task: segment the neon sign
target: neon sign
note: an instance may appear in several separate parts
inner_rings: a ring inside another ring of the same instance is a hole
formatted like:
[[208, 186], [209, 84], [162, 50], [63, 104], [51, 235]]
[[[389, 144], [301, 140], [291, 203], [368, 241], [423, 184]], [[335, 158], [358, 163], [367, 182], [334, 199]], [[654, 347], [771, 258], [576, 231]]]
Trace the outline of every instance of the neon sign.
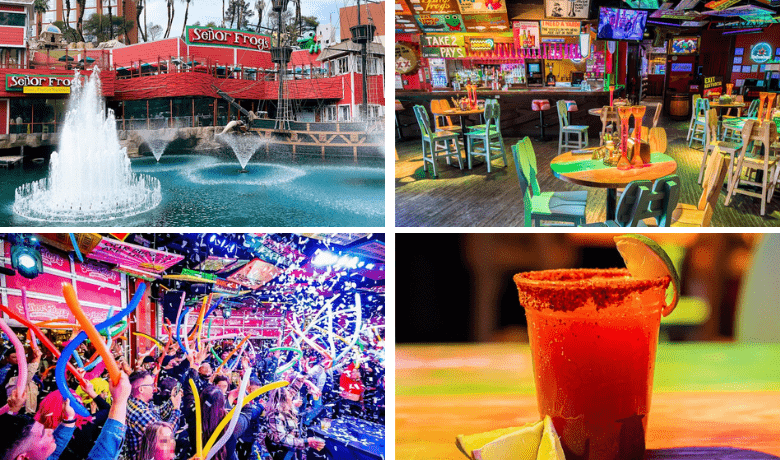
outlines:
[[764, 63], [768, 61], [772, 58], [772, 46], [765, 42], [755, 44], [752, 48], [750, 57], [753, 62], [759, 63]]
[[240, 30], [220, 29], [211, 27], [207, 28], [192, 26], [187, 26], [187, 44], [227, 46], [247, 48], [261, 50], [266, 50], [270, 49], [270, 36]]

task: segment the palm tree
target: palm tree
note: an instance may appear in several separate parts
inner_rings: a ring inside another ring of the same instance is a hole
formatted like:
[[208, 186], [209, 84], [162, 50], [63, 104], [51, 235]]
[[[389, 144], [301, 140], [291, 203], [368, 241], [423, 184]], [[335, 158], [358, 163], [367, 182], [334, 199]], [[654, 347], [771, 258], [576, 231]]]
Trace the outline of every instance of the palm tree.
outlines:
[[257, 33], [261, 32], [261, 30], [262, 16], [265, 5], [265, 0], [256, 0], [256, 2], [255, 6], [257, 10], [258, 14], [258, 20], [256, 30]]
[[175, 12], [174, 0], [167, 0], [168, 22], [167, 26], [166, 31], [163, 38], [167, 38], [169, 37]]
[[39, 36], [42, 31], [42, 20], [44, 15], [48, 9], [48, 0], [34, 0], [34, 10], [37, 15], [37, 29]]
[[298, 28], [299, 32], [298, 34], [300, 37], [301, 17], [301, 0], [295, 0], [295, 19], [294, 24], [293, 35], [295, 31], [294, 28]]
[[184, 36], [186, 30], [188, 14], [188, 11], [191, 0], [184, 0], [182, 1], [186, 1], [186, 6], [184, 20], [182, 32], [182, 36]]
[[70, 17], [71, 7], [70, 0], [65, 0], [66, 14], [65, 19], [64, 17], [65, 30], [62, 31], [63, 33], [70, 29]]
[[76, 0], [78, 7], [79, 5], [77, 23], [77, 28], [78, 34], [80, 38], [80, 41], [84, 41], [83, 30], [83, 18], [85, 10], [86, 0]]

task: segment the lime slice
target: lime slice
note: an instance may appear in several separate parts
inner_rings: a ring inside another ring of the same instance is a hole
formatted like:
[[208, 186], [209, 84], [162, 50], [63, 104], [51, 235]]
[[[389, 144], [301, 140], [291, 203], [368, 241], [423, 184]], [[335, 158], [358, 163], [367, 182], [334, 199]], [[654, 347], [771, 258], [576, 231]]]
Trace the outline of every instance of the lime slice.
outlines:
[[542, 421], [528, 425], [508, 434], [499, 437], [472, 451], [472, 458], [475, 460], [503, 460], [507, 459], [528, 460], [536, 460], [539, 448], [540, 441], [544, 425]]
[[680, 278], [672, 262], [664, 250], [653, 240], [644, 235], [636, 234], [627, 234], [614, 237], [617, 248], [625, 262], [627, 268], [633, 278], [640, 279], [655, 279], [667, 276], [671, 278], [671, 287], [673, 291], [673, 297], [671, 302], [665, 306], [662, 312], [664, 316], [668, 316], [674, 309], [678, 302], [680, 294]]
[[461, 451], [468, 457], [473, 459], [472, 452], [479, 449], [483, 446], [503, 436], [520, 431], [528, 427], [534, 427], [541, 424], [541, 422], [531, 422], [519, 427], [510, 427], [498, 429], [487, 432], [480, 433], [469, 435], [458, 435], [456, 439], [456, 444]]
[[550, 417], [546, 416], [543, 423], [544, 429], [541, 438], [541, 442], [539, 446], [538, 454], [535, 460], [565, 460], [565, 458], [560, 439], [556, 432], [555, 428]]

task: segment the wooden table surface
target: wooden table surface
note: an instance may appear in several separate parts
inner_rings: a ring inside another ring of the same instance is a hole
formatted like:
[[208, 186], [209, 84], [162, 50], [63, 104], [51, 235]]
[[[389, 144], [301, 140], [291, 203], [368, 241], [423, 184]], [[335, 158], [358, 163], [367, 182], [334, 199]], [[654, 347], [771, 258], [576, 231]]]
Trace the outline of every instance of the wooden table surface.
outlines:
[[451, 108], [446, 110], [440, 111], [432, 111], [433, 114], [437, 115], [460, 116], [466, 116], [476, 114], [480, 114], [484, 112], [484, 108], [480, 109], [479, 108], [475, 109], [465, 110]]
[[566, 152], [553, 158], [550, 166], [555, 177], [574, 184], [592, 187], [607, 188], [618, 188], [626, 186], [629, 182], [637, 180], [653, 180], [674, 173], [678, 167], [676, 161], [667, 155], [657, 152], [651, 154], [651, 162], [649, 166], [624, 170], [620, 170], [615, 167], [609, 167], [604, 165], [602, 160], [592, 160], [590, 154], [574, 154], [570, 152]]
[[[647, 459], [777, 459], [780, 454], [780, 344], [746, 344], [712, 343], [675, 344], [661, 343], [657, 353], [654, 388], [647, 432]], [[454, 444], [457, 434], [472, 434], [538, 420], [530, 350], [527, 344], [459, 344], [396, 346], [396, 458], [408, 460], [466, 459]]]

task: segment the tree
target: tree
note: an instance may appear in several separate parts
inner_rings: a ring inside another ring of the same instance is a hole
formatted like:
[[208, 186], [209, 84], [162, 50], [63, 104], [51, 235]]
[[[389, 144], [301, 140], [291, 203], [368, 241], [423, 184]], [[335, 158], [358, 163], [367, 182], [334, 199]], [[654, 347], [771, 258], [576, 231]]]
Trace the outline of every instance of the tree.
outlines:
[[183, 27], [182, 32], [182, 36], [184, 36], [186, 29], [187, 25], [188, 11], [190, 4], [191, 0], [184, 0], [182, 1], [186, 1], [186, 5], [185, 12]]
[[[136, 24], [138, 24], [138, 30], [140, 34], [143, 41], [147, 42], [146, 27], [146, 13], [145, 15], [146, 10], [144, 0], [135, 0], [136, 12]], [[143, 11], [144, 15], [144, 26], [142, 30], [140, 22], [140, 16]]]
[[83, 18], [85, 10], [86, 4], [86, 0], [76, 0], [78, 7], [77, 27], [76, 28], [80, 37], [80, 41], [85, 41], [83, 31]]
[[167, 0], [167, 8], [168, 18], [167, 27], [163, 38], [168, 38], [170, 35], [172, 24], [174, 18], [175, 12], [174, 0]]
[[152, 24], [149, 28], [148, 30], [148, 34], [150, 38], [150, 41], [153, 41], [160, 37], [163, 31], [162, 26], [156, 24]]
[[68, 29], [70, 29], [70, 19], [71, 5], [70, 0], [65, 0], [66, 14], [64, 23], [66, 27], [60, 30], [64, 32]]
[[249, 19], [254, 16], [254, 12], [247, 0], [229, 0], [228, 8], [225, 14], [225, 18], [229, 23], [231, 29], [234, 23], [236, 24], [236, 29], [245, 29], [249, 23]]
[[255, 8], [256, 8], [258, 15], [258, 19], [256, 28], [255, 32], [261, 32], [261, 27], [263, 16], [263, 11], [265, 8], [265, 0], [256, 0]]
[[295, 4], [295, 11], [294, 28], [298, 30], [298, 34], [296, 35], [300, 35], [301, 27], [301, 0], [294, 0]]
[[34, 0], [34, 10], [37, 15], [37, 26], [38, 34], [42, 33], [42, 19], [44, 15], [48, 9], [48, 0]]
[[59, 28], [63, 32], [63, 37], [67, 42], [72, 43], [79, 41], [79, 37], [77, 32], [75, 29], [67, 27], [65, 21], [56, 21], [52, 23], [52, 24]]
[[83, 23], [84, 36], [87, 41], [93, 41], [101, 42], [109, 40], [113, 37], [121, 35], [123, 31], [132, 28], [134, 24], [133, 20], [128, 20], [122, 17], [103, 15], [94, 13]]

